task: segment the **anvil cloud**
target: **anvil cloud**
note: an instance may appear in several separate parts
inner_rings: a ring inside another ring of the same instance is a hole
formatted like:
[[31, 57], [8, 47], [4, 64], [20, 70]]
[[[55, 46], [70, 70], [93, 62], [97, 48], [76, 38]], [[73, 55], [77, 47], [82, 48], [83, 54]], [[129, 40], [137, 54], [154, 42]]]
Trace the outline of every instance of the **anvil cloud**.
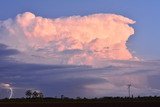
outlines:
[[96, 14], [85, 16], [74, 16], [62, 18], [57, 18], [53, 19], [45, 18], [38, 16], [33, 15], [35, 14], [28, 12], [24, 12], [26, 13], [16, 15], [16, 18], [3, 21], [0, 21], [0, 42], [6, 45], [30, 56], [38, 56], [47, 58], [51, 60], [55, 63], [72, 64], [76, 64], [80, 65], [81, 64], [94, 65], [97, 60], [130, 60], [134, 59], [134, 57], [127, 48], [126, 43], [129, 37], [134, 33], [134, 29], [130, 25], [136, 22], [120, 15], [112, 14]]

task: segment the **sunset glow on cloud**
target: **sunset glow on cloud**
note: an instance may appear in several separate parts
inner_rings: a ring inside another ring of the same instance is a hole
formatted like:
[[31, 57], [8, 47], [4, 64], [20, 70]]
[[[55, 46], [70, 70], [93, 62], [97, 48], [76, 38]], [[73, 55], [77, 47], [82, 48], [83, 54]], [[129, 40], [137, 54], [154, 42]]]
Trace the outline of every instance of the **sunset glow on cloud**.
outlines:
[[3, 21], [2, 20], [0, 24], [1, 28], [1, 33], [0, 37], [1, 39], [1, 43], [3, 43], [22, 52], [26, 52], [31, 53], [28, 51], [32, 50], [37, 52], [37, 50], [44, 50], [39, 52], [40, 54], [46, 52], [45, 57], [50, 58], [54, 61], [55, 57], [63, 60], [64, 64], [83, 64], [92, 65], [97, 59], [114, 60], [130, 60], [134, 58], [127, 48], [126, 43], [129, 37], [134, 33], [134, 29], [128, 25], [136, 22], [120, 15], [112, 14], [96, 14], [85, 16], [74, 16], [63, 18], [50, 19], [41, 17], [39, 16], [35, 16], [33, 13], [27, 12], [22, 14], [17, 15], [15, 19], [10, 19]]

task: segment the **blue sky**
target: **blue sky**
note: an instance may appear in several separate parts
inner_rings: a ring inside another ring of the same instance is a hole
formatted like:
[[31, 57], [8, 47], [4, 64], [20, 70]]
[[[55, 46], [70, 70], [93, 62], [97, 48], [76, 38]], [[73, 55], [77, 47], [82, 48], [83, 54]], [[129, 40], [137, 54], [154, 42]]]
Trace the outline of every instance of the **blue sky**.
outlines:
[[69, 16], [76, 15], [87, 15], [95, 13], [114, 13], [122, 15], [130, 18], [136, 21], [137, 22], [134, 26], [135, 30], [135, 34], [129, 41], [129, 47], [136, 52], [136, 55], [141, 58], [148, 59], [160, 59], [160, 48], [158, 48], [160, 45], [159, 38], [160, 40], [160, 34], [159, 29], [160, 23], [159, 18], [160, 20], [160, 13], [157, 11], [160, 10], [159, 4], [160, 6], [160, 1], [158, 0], [147, 1], [145, 0], [100, 0], [102, 1], [96, 0], [45, 0], [41, 1], [37, 0], [26, 0], [28, 1], [20, 0], [1, 0], [0, 3], [0, 20], [2, 20], [15, 17], [17, 14], [22, 13], [27, 11], [32, 12], [37, 15], [44, 17], [52, 18]]

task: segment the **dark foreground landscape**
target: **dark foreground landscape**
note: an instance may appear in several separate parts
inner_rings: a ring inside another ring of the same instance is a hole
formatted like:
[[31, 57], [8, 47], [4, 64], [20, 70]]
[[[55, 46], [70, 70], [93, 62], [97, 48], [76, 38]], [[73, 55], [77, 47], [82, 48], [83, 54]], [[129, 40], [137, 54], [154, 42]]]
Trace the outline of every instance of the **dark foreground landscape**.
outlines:
[[64, 99], [58, 98], [39, 98], [33, 99], [35, 98], [29, 99], [24, 99], [26, 98], [18, 99], [4, 99], [0, 100], [0, 107], [160, 107], [160, 97], [143, 97], [129, 98], [113, 97], [115, 98], [109, 97], [106, 97], [102, 98], [96, 98], [92, 99], [80, 98], [75, 99], [67, 98], [62, 98]]

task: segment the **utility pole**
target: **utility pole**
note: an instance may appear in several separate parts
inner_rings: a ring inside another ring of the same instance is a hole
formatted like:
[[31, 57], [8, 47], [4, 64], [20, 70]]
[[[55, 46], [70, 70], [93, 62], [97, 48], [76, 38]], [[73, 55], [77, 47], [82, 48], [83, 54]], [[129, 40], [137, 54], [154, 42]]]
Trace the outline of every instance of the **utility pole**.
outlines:
[[130, 99], [130, 92], [131, 84], [126, 85], [128, 86], [128, 91], [129, 97]]

